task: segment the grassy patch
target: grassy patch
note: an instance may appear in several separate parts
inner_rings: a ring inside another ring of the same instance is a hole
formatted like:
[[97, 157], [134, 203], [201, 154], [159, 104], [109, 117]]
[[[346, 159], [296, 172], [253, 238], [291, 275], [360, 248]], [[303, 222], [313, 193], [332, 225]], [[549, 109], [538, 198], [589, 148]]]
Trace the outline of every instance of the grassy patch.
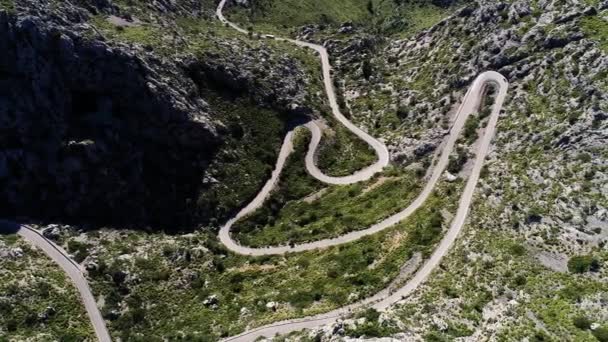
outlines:
[[568, 264], [568, 268], [570, 272], [575, 273], [584, 273], [590, 271], [595, 272], [599, 271], [600, 263], [598, 259], [590, 255], [578, 255], [580, 256], [575, 256], [569, 259]]
[[405, 38], [410, 37], [421, 31], [429, 28], [441, 21], [444, 18], [451, 14], [458, 5], [453, 5], [453, 7], [445, 8], [422, 2], [421, 4], [413, 3], [414, 4], [407, 3], [401, 6], [399, 14], [394, 16], [391, 25], [387, 28], [389, 32], [393, 32], [400, 38]]
[[92, 18], [91, 23], [107, 38], [124, 42], [142, 44], [159, 49], [167, 45], [162, 30], [150, 24], [142, 23], [136, 26], [117, 26], [109, 22], [105, 16], [100, 15]]
[[0, 0], [0, 10], [4, 10], [10, 13], [15, 11], [16, 9], [14, 0]]
[[592, 39], [598, 42], [600, 47], [604, 52], [608, 52], [608, 21], [600, 16], [589, 16], [581, 19], [581, 27], [587, 36]]
[[265, 0], [252, 3], [251, 8], [232, 7], [227, 10], [232, 20], [242, 23], [256, 31], [279, 33], [289, 29], [314, 24], [331, 25], [336, 26], [346, 22], [351, 22], [368, 30], [390, 34], [397, 34], [402, 37], [408, 36], [434, 25], [451, 12], [454, 9], [437, 6], [429, 1], [418, 1], [414, 2], [404, 1], [362, 0], [341, 0], [320, 2], [309, 0], [300, 1], [290, 0], [284, 1]]
[[254, 24], [263, 23], [269, 23], [278, 28], [285, 28], [302, 26], [315, 23], [330, 24], [339, 24], [346, 21], [363, 22], [369, 18], [370, 14], [366, 8], [367, 0], [347, 0], [325, 1], [320, 2], [307, 0], [303, 1], [295, 1], [291, 0], [285, 1], [261, 0], [253, 4], [250, 12], [239, 8], [236, 12], [240, 14], [240, 19], [246, 18]]
[[478, 113], [473, 113], [466, 121], [463, 130], [462, 136], [468, 144], [473, 143], [478, 137], [478, 133], [477, 131], [479, 127], [480, 119]]

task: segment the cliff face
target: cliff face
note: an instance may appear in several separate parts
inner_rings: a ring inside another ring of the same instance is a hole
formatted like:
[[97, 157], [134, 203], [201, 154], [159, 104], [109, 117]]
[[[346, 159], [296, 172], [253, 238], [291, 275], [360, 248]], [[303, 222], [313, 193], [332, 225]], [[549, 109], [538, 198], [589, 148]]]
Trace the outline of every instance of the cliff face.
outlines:
[[[170, 58], [156, 54], [148, 48], [107, 41], [101, 36], [91, 35], [92, 26], [88, 24], [92, 16], [101, 13], [115, 13], [119, 10], [108, 1], [76, 1], [76, 5], [20, 1], [15, 11], [0, 11], [0, 117], [0, 216], [92, 223], [142, 226], [149, 225], [191, 225], [208, 221], [212, 215], [196, 209], [196, 199], [208, 189], [203, 179], [218, 153], [234, 147], [225, 145], [225, 124], [205, 99], [207, 89], [216, 88], [254, 99], [258, 106], [287, 108], [295, 97], [303, 97], [302, 79], [294, 78], [296, 69], [283, 79], [291, 80], [292, 87], [255, 91], [254, 75], [234, 68], [239, 62], [239, 56], [232, 56], [232, 64], [227, 65], [221, 56]], [[257, 65], [246, 65], [242, 70], [255, 69]], [[244, 85], [236, 88], [230, 84]]]
[[80, 217], [111, 222], [137, 221], [145, 219], [162, 220], [157, 214], [169, 219], [185, 210], [184, 195], [197, 190], [191, 186], [216, 152], [219, 138], [214, 124], [210, 123], [207, 105], [199, 99], [187, 97], [188, 87], [192, 91], [194, 85], [183, 82], [177, 91], [161, 82], [162, 76], [144, 61], [128, 51], [112, 48], [102, 42], [86, 40], [58, 29], [46, 27], [39, 19], [8, 17], [5, 13], [0, 20], [1, 50], [0, 69], [4, 79], [0, 88], [1, 99], [0, 177], [3, 183], [0, 198], [3, 215], [17, 214], [61, 219]]

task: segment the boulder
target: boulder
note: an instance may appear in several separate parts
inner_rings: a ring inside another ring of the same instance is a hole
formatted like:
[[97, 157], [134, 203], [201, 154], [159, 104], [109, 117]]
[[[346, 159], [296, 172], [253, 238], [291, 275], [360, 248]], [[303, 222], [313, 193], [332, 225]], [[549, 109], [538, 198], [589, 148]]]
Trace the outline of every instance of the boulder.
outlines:
[[276, 311], [277, 307], [278, 307], [278, 303], [273, 301], [266, 303], [266, 308], [272, 311]]

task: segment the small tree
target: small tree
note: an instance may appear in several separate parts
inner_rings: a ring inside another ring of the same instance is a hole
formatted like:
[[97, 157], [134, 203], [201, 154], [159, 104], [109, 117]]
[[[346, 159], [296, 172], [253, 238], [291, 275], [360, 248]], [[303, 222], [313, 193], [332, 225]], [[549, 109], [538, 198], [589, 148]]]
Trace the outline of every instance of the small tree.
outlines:
[[599, 261], [591, 256], [589, 255], [578, 255], [580, 256], [575, 256], [569, 259], [568, 264], [568, 268], [571, 273], [583, 273], [587, 272], [591, 270], [595, 271], [599, 270]]
[[372, 74], [373, 71], [372, 66], [369, 59], [365, 59], [363, 63], [362, 68], [363, 75], [366, 80], [370, 78]]
[[601, 342], [608, 342], [608, 328], [604, 327], [599, 327], [592, 331], [592, 333], [597, 340]]
[[578, 316], [574, 318], [573, 319], [573, 325], [582, 330], [585, 330], [589, 329], [591, 325], [591, 321], [585, 316]]
[[397, 117], [401, 118], [402, 119], [407, 118], [408, 114], [409, 114], [408, 107], [404, 106], [405, 105], [400, 105], [397, 109], [396, 113]]
[[372, 0], [368, 0], [367, 7], [368, 12], [373, 15], [374, 13], [374, 8]]

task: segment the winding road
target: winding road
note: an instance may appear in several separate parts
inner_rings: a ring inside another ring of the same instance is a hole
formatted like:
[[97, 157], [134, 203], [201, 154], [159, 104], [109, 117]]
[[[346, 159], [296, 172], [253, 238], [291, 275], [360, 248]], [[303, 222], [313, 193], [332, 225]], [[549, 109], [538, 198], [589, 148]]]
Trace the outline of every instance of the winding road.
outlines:
[[70, 258], [67, 252], [46, 238], [37, 230], [27, 226], [8, 221], [0, 220], [0, 231], [7, 232], [14, 232], [33, 245], [39, 248], [53, 260], [56, 264], [60, 266], [69, 277], [79, 292], [81, 298], [91, 322], [99, 342], [112, 342], [106, 326], [87, 281], [83, 273], [81, 266]]
[[[487, 71], [480, 74], [469, 88], [463, 99], [439, 157], [424, 188], [414, 201], [403, 210], [363, 230], [351, 232], [338, 237], [289, 246], [271, 246], [263, 248], [253, 248], [241, 245], [231, 238], [230, 230], [236, 221], [251, 213], [262, 205], [276, 184], [288, 156], [293, 150], [292, 140], [293, 130], [286, 135], [271, 177], [256, 197], [221, 228], [219, 234], [220, 241], [232, 252], [247, 255], [274, 255], [329, 247], [354, 241], [364, 236], [376, 233], [388, 228], [405, 219], [415, 212], [426, 200], [432, 192], [448, 164], [451, 153], [468, 117], [478, 110], [487, 85], [494, 84], [498, 90], [488, 123], [483, 136], [479, 142], [473, 167], [459, 201], [457, 212], [444, 236], [430, 257], [402, 287], [392, 292], [387, 288], [373, 296], [347, 306], [322, 314], [278, 322], [246, 331], [238, 335], [224, 339], [224, 341], [252, 341], [260, 337], [270, 337], [284, 334], [303, 329], [309, 329], [331, 323], [347, 315], [357, 308], [368, 305], [379, 310], [383, 310], [408, 295], [427, 279], [455, 241], [465, 222], [486, 156], [488, 152], [508, 89], [508, 82], [505, 77], [495, 71]], [[321, 61], [325, 88], [334, 117], [357, 136], [369, 144], [376, 152], [378, 159], [376, 163], [347, 177], [331, 177], [322, 173], [315, 164], [314, 156], [322, 135], [318, 124], [313, 121], [305, 125], [313, 134], [305, 160], [305, 164], [309, 174], [320, 181], [330, 184], [349, 184], [368, 179], [388, 164], [389, 156], [386, 146], [357, 127], [342, 115], [337, 104], [330, 72], [330, 66], [327, 50], [322, 46], [297, 40], [266, 35], [262, 37], [285, 41], [317, 51]], [[222, 12], [227, 0], [223, 0], [219, 3], [216, 13], [220, 21], [241, 32], [248, 35], [248, 31], [229, 21], [224, 17]]]
[[[324, 86], [331, 110], [334, 117], [343, 125], [353, 133], [372, 147], [378, 158], [375, 163], [349, 176], [341, 177], [333, 177], [323, 174], [316, 166], [313, 159], [321, 138], [321, 130], [314, 122], [307, 125], [313, 135], [309, 150], [306, 159], [307, 168], [311, 175], [319, 180], [328, 184], [341, 185], [356, 183], [370, 178], [389, 164], [389, 153], [385, 144], [366, 133], [351, 122], [341, 113], [336, 98], [335, 90], [333, 85], [330, 71], [331, 67], [327, 50], [322, 46], [302, 41], [287, 38], [277, 37], [270, 35], [262, 35], [262, 37], [273, 39], [279, 41], [286, 41], [302, 47], [310, 48], [318, 53], [321, 61]], [[216, 14], [221, 22], [244, 34], [248, 34], [248, 31], [227, 20], [222, 13], [223, 8], [227, 0], [222, 0], [217, 7]]]
[[[501, 75], [488, 70], [477, 77], [464, 97], [442, 151], [423, 190], [407, 208], [364, 230], [356, 231], [334, 238], [291, 246], [273, 246], [265, 248], [252, 248], [240, 245], [230, 237], [230, 229], [236, 221], [257, 209], [262, 205], [276, 184], [288, 156], [293, 150], [292, 140], [293, 130], [286, 135], [271, 177], [253, 200], [222, 227], [219, 233], [220, 241], [230, 250], [236, 253], [248, 255], [263, 255], [282, 254], [329, 247], [354, 241], [364, 236], [376, 233], [388, 228], [405, 219], [417, 210], [429, 197], [448, 164], [450, 155], [467, 118], [478, 109], [486, 86], [491, 83], [497, 86], [498, 90], [493, 108], [484, 134], [479, 143], [473, 168], [461, 196], [456, 214], [449, 228], [431, 256], [402, 287], [392, 291], [393, 284], [373, 296], [347, 306], [322, 314], [278, 322], [246, 331], [238, 335], [224, 339], [227, 341], [252, 341], [260, 337], [271, 337], [277, 334], [284, 334], [303, 329], [308, 329], [331, 323], [349, 314], [355, 309], [368, 305], [379, 310], [383, 310], [408, 295], [427, 279], [455, 241], [465, 222], [484, 161], [490, 146], [508, 86], [507, 80]], [[371, 136], [353, 124], [340, 112], [331, 78], [329, 58], [326, 49], [319, 45], [291, 39], [264, 35], [264, 37], [288, 42], [318, 51], [322, 66], [324, 85], [333, 116], [343, 125], [373, 148], [378, 158], [374, 164], [345, 177], [333, 177], [323, 174], [316, 165], [314, 157], [323, 134], [317, 122], [311, 121], [305, 125], [313, 135], [304, 161], [310, 176], [328, 184], [350, 184], [369, 179], [389, 164], [389, 153], [385, 144]], [[110, 335], [80, 265], [71, 259], [66, 252], [33, 228], [0, 219], [0, 229], [16, 233], [43, 251], [66, 272], [78, 290], [99, 341], [110, 342]], [[227, 20], [222, 13], [226, 0], [221, 0], [216, 11], [219, 20], [245, 35], [248, 31]]]

